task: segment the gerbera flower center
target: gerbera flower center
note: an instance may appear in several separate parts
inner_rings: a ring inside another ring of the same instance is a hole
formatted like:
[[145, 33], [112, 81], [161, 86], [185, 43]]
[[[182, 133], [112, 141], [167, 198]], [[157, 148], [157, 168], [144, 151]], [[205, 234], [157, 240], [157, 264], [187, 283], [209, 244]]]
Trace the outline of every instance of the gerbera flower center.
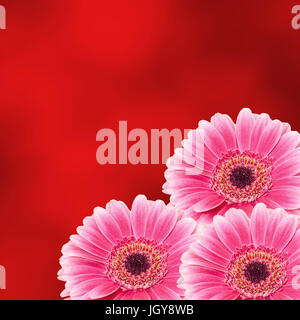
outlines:
[[272, 294], [281, 288], [287, 280], [287, 273], [286, 269], [287, 263], [287, 255], [274, 249], [272, 249], [262, 246], [256, 247], [252, 245], [250, 246], [245, 246], [238, 250], [232, 257], [227, 269], [225, 276], [225, 282], [234, 290], [239, 292], [242, 298], [247, 299], [254, 299], [262, 297], [266, 297]]
[[217, 163], [212, 175], [210, 187], [217, 193], [223, 196], [228, 203], [237, 203], [250, 202], [254, 201], [266, 193], [270, 188], [272, 184], [271, 172], [272, 172], [273, 159], [269, 157], [264, 157], [260, 154], [247, 151], [242, 152], [238, 151], [230, 151], [221, 158]]
[[237, 167], [233, 169], [232, 170], [229, 176], [231, 184], [236, 187], [242, 189], [246, 187], [246, 186], [250, 186], [255, 179], [251, 168], [245, 167]]
[[147, 270], [150, 266], [147, 256], [143, 254], [137, 253], [133, 253], [126, 258], [125, 265], [127, 271], [133, 275], [139, 275], [143, 272], [147, 271]]
[[106, 264], [106, 275], [112, 280], [120, 285], [121, 289], [125, 290], [146, 289], [157, 283], [164, 277], [167, 272], [167, 266], [168, 246], [164, 244], [159, 244], [158, 242], [144, 238], [135, 239], [134, 237], [127, 237], [122, 240], [117, 242], [117, 244], [112, 248]]
[[246, 267], [244, 271], [244, 274], [247, 279], [248, 280], [252, 283], [259, 283], [262, 281], [266, 280], [266, 279], [270, 274], [270, 273], [266, 264], [262, 262], [252, 262], [254, 263], [249, 263]]

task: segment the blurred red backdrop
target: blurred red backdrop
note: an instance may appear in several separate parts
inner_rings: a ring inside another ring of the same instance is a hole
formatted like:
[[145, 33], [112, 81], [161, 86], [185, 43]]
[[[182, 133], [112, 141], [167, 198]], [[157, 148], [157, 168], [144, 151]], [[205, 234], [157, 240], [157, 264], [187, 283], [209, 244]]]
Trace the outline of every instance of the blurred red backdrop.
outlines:
[[104, 206], [110, 199], [123, 199], [130, 207], [134, 197], [141, 192], [151, 199], [169, 200], [162, 192], [164, 165], [112, 165], [100, 166], [96, 161], [96, 132], [102, 128], [118, 129], [118, 120], [128, 120], [128, 129], [142, 128], [150, 132], [150, 128], [195, 128], [200, 119], [208, 119], [216, 112], [228, 113], [235, 118], [241, 107], [250, 106], [255, 113], [267, 112], [274, 118], [289, 122], [295, 130], [300, 130], [300, 103], [299, 74], [300, 31], [291, 28], [291, 8], [298, 2], [283, 0], [220, 1], [174, 0], [128, 1], [70, 0], [0, 0], [7, 10], [7, 30], [0, 30], [0, 207], [0, 265], [5, 266], [7, 273], [7, 289], [0, 291], [0, 299], [58, 299], [64, 284], [56, 279], [61, 247], [96, 205]]

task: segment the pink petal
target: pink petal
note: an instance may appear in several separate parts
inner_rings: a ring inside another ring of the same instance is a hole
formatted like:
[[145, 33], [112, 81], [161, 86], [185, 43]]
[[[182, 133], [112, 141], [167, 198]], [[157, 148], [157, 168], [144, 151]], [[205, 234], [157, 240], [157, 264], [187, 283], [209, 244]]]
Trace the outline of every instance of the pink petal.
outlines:
[[197, 239], [197, 242], [201, 244], [201, 245], [209, 250], [218, 256], [226, 260], [229, 260], [232, 254], [226, 247], [223, 243], [223, 242], [219, 240], [216, 230], [211, 226], [207, 226], [203, 231], [199, 231]]
[[233, 227], [232, 224], [223, 217], [218, 215], [214, 217], [213, 224], [215, 228], [217, 234], [219, 238], [223, 243], [231, 252], [235, 252], [237, 248], [240, 248], [242, 244], [239, 235]]
[[194, 230], [196, 226], [196, 222], [192, 219], [190, 218], [184, 218], [177, 222], [176, 226], [165, 240], [165, 244], [166, 243], [172, 247], [172, 246], [176, 246], [176, 245], [179, 241], [180, 240], [185, 238], [189, 236]]
[[281, 221], [277, 228], [273, 237], [272, 243], [272, 247], [276, 248], [277, 250], [282, 251], [287, 245], [295, 234], [295, 233], [297, 226], [297, 221], [295, 216], [291, 215], [286, 215]]
[[80, 275], [103, 276], [105, 271], [105, 268], [102, 264], [103, 268], [99, 267], [80, 264], [75, 264], [68, 267], [64, 267], [64, 270], [63, 275], [64, 281], [67, 281], [75, 276]]
[[[190, 217], [197, 221], [198, 225], [209, 224], [213, 222], [213, 217], [216, 215], [222, 215], [222, 216], [234, 205], [230, 205], [228, 204], [224, 201], [222, 204], [217, 207], [205, 212], [188, 212], [186, 209], [184, 212], [184, 216], [186, 217]], [[251, 207], [251, 213], [252, 211], [252, 205]]]
[[282, 190], [286, 187], [297, 187], [297, 189], [300, 188], [300, 176], [288, 176], [290, 177], [283, 178], [279, 180], [273, 179], [272, 182], [272, 190]]
[[211, 122], [214, 126], [219, 132], [222, 136], [225, 142], [226, 146], [228, 150], [235, 150], [237, 146], [235, 131], [235, 126], [231, 118], [227, 115], [226, 115], [218, 113], [211, 118]]
[[213, 300], [235, 300], [239, 297], [239, 293], [235, 292], [231, 290], [227, 290], [227, 291], [223, 289], [221, 292], [215, 295], [210, 299]]
[[125, 294], [127, 292], [120, 289], [114, 293], [116, 294], [114, 295], [112, 300], [122, 300], [122, 299]]
[[[211, 193], [211, 188], [210, 190], [208, 186], [204, 186], [196, 185], [195, 186], [191, 186], [182, 188], [180, 190], [176, 190], [176, 193], [172, 194], [171, 197], [172, 198], [171, 203], [175, 203], [179, 206], [184, 206], [184, 203], [187, 198], [192, 194], [195, 196], [196, 195], [201, 196], [203, 192], [206, 192]], [[195, 198], [196, 200], [198, 199], [196, 198]]]
[[247, 108], [243, 108], [240, 112], [237, 118], [236, 127], [236, 132], [238, 145], [241, 152], [246, 151], [244, 150], [249, 150], [250, 146], [250, 141], [252, 130], [254, 125], [254, 121], [251, 110]]
[[224, 202], [224, 198], [218, 195], [212, 190], [204, 189], [201, 191], [194, 191], [194, 189], [190, 189], [190, 192], [184, 196], [180, 197], [177, 193], [171, 196], [171, 202], [177, 207], [184, 210], [191, 212], [199, 211], [200, 212], [204, 210], [206, 211], [217, 206], [220, 203]]
[[254, 207], [251, 218], [251, 229], [252, 237], [253, 241], [256, 246], [263, 245], [265, 244], [265, 240], [266, 228], [267, 230], [269, 216], [265, 205], [261, 203], [259, 203]]
[[181, 300], [180, 296], [177, 293], [163, 285], [159, 284], [155, 285], [156, 286], [151, 287], [151, 290], [157, 298], [156, 300]]
[[62, 298], [69, 297], [70, 296], [70, 292], [66, 289], [64, 289], [61, 293], [60, 295]]
[[270, 214], [269, 219], [268, 226], [266, 230], [265, 237], [265, 246], [270, 247], [271, 247], [273, 242], [273, 238], [278, 226], [281, 222], [282, 218], [282, 209], [276, 209]]
[[[282, 298], [282, 300], [300, 300], [300, 288], [298, 288], [299, 284], [300, 283], [298, 282], [295, 287], [294, 287], [290, 285], [284, 285], [280, 292], [277, 293], [281, 295], [276, 297], [279, 299]], [[299, 281], [299, 279], [297, 280]], [[272, 297], [273, 299], [273, 296]]]
[[168, 264], [173, 266], [178, 265], [181, 263], [180, 260], [182, 256], [183, 253], [186, 252], [189, 246], [192, 241], [192, 239], [190, 236], [189, 241], [184, 242], [184, 244], [177, 247], [174, 247], [174, 249], [169, 255], [167, 260]]
[[187, 253], [186, 252], [188, 248], [191, 243], [192, 238], [185, 238], [185, 239], [179, 242], [178, 244], [178, 248], [173, 247], [169, 252], [168, 261], [167, 259], [168, 267], [168, 274], [173, 276], [177, 273], [182, 262], [183, 257], [183, 253]]
[[146, 238], [150, 238], [152, 236], [153, 230], [154, 227], [161, 213], [165, 210], [166, 206], [164, 202], [160, 200], [156, 200], [158, 201], [148, 202], [149, 207], [148, 208], [149, 212], [148, 213], [148, 217], [146, 222], [145, 232], [145, 236]]
[[126, 290], [120, 300], [134, 300], [135, 294], [136, 293], [132, 290], [128, 290], [127, 292]]
[[196, 173], [201, 174], [205, 172], [209, 173], [213, 170], [217, 160], [216, 155], [211, 152], [205, 144], [201, 136], [198, 131], [192, 130], [192, 133], [189, 138], [182, 141], [182, 148], [175, 150], [175, 157], [168, 160], [167, 162], [167, 166], [178, 170], [182, 170], [183, 164], [189, 167], [193, 167], [196, 169], [200, 169], [195, 171]]
[[299, 250], [300, 246], [300, 230], [297, 230], [294, 236], [287, 246], [286, 245], [285, 252], [287, 252], [290, 256], [292, 255]]
[[133, 203], [131, 213], [131, 217], [133, 232], [134, 236], [137, 238], [144, 236], [145, 232], [146, 222], [148, 218], [148, 211], [149, 209], [147, 199], [144, 195], [140, 195], [135, 198], [135, 199]]
[[[78, 235], [80, 235], [81, 239], [84, 239], [81, 241], [88, 243], [91, 248], [89, 251], [88, 249], [88, 251], [97, 256], [105, 258], [109, 252], [109, 249], [111, 249], [112, 245], [109, 241], [107, 244], [105, 244], [105, 248], [101, 247], [101, 243], [99, 245], [99, 240], [100, 240], [104, 239], [103, 243], [106, 239], [99, 229], [97, 233], [97, 237], [96, 239], [96, 235], [91, 233], [87, 228], [83, 227], [78, 227], [76, 231], [77, 231]], [[104, 246], [103, 244], [102, 242], [102, 247], [103, 245]]]
[[99, 229], [94, 216], [90, 216], [92, 217], [86, 217], [83, 221], [84, 228], [80, 229], [81, 236], [86, 239], [97, 247], [102, 249], [103, 250], [110, 251], [112, 246], [112, 243], [106, 239]]
[[[188, 246], [186, 245], [190, 244], [191, 240], [195, 239], [194, 238], [194, 236], [189, 236], [184, 238], [183, 238], [179, 240], [176, 244], [176, 245], [171, 246], [168, 251], [169, 256], [170, 255], [177, 251], [180, 247], [184, 246]], [[168, 243], [166, 242], [165, 242], [166, 244]]]
[[[188, 260], [189, 260], [188, 263], [193, 263], [199, 268], [199, 266], [204, 268], [209, 269], [216, 270], [224, 273], [228, 264], [228, 261], [225, 260], [222, 265], [216, 263], [212, 261], [206, 259], [202, 256], [199, 256], [197, 253], [193, 252], [196, 256], [197, 254], [197, 261], [192, 261], [190, 262], [190, 256]], [[182, 260], [182, 263], [186, 263], [184, 259], [187, 253], [184, 253], [181, 260]], [[182, 266], [181, 264], [180, 269], [181, 271]], [[189, 266], [192, 267], [192, 265]]]
[[148, 295], [147, 290], [137, 290], [135, 293], [134, 300], [151, 300], [151, 298], [149, 294]]
[[242, 245], [246, 245], [252, 243], [252, 240], [250, 230], [250, 226], [249, 219], [243, 210], [232, 208], [227, 211], [225, 215], [230, 221], [235, 230], [238, 234], [241, 241]]
[[224, 282], [225, 277], [224, 272], [219, 271], [217, 270], [206, 268], [201, 267], [197, 265], [186, 265], [185, 263], [184, 268], [180, 268], [180, 271], [182, 276], [184, 280], [183, 283], [186, 288], [187, 288], [191, 285], [204, 282], [215, 282], [213, 283], [219, 282], [219, 284], [223, 284]]
[[99, 208], [95, 208], [94, 213], [94, 214], [98, 227], [103, 234], [109, 241], [113, 243], [117, 240], [122, 238], [122, 234], [119, 226], [112, 216], [107, 213], [104, 209], [97, 207]]
[[257, 152], [258, 151], [257, 147], [261, 136], [262, 136], [264, 130], [271, 121], [269, 115], [264, 113], [265, 114], [260, 114], [255, 121], [254, 124], [251, 136], [250, 146], [250, 150]]
[[292, 298], [282, 292], [276, 292], [270, 296], [271, 300], [293, 300]]
[[97, 254], [92, 254], [80, 248], [73, 243], [71, 242], [69, 242], [62, 247], [62, 251], [63, 255], [68, 256], [78, 257], [94, 261], [98, 262], [105, 263], [107, 258], [108, 252], [99, 250], [99, 254], [97, 250]]
[[[104, 274], [100, 276], [101, 275], [96, 275], [82, 274], [84, 275], [79, 275], [75, 276], [66, 283], [66, 288], [70, 290], [72, 290], [73, 287], [83, 283], [89, 280], [94, 280], [96, 284], [97, 285], [103, 281], [103, 280], [105, 281], [107, 277]], [[99, 282], [96, 282], [97, 281]]]
[[[197, 266], [198, 269], [200, 265], [201, 267], [203, 262], [203, 257], [199, 255], [200, 253], [201, 252], [196, 252], [192, 249], [190, 249], [183, 254], [181, 258], [181, 262], [182, 262], [184, 267], [189, 266]], [[181, 264], [180, 269], [182, 266]]]
[[173, 171], [167, 170], [165, 173], [165, 177], [168, 181], [168, 189], [172, 190], [172, 191], [183, 188], [189, 188], [197, 186], [209, 189], [210, 179], [209, 177], [202, 175], [187, 175], [186, 172]]
[[209, 122], [203, 120], [199, 122], [199, 125], [198, 130], [204, 142], [204, 143], [209, 149], [212, 152], [218, 157], [221, 157], [223, 153], [227, 151], [227, 148], [224, 140], [222, 136], [216, 128]]
[[[208, 287], [204, 289], [200, 290], [191, 297], [190, 298], [190, 299], [197, 300], [211, 300], [215, 298], [213, 297], [217, 297], [214, 299], [218, 299], [218, 297], [223, 297], [220, 299], [236, 299], [239, 295], [231, 290], [228, 286], [224, 285], [219, 285], [221, 286]], [[187, 293], [187, 298], [189, 298], [189, 296]]]
[[[97, 279], [93, 279], [82, 282], [81, 284], [74, 287], [71, 291], [71, 295], [83, 295], [88, 294], [88, 296], [92, 299], [98, 299], [110, 294], [115, 291], [119, 288], [119, 286], [107, 278], [102, 278], [101, 280]], [[99, 293], [95, 296], [96, 291], [97, 292]], [[101, 296], [100, 292], [101, 290], [102, 294]]]
[[278, 142], [281, 136], [282, 132], [282, 124], [279, 120], [274, 120], [265, 128], [261, 136], [257, 147], [257, 151], [264, 155], [268, 155], [274, 148]]
[[259, 200], [260, 202], [265, 204], [268, 208], [273, 209], [279, 208], [281, 206], [273, 200], [272, 201], [269, 197], [269, 195], [265, 195], [267, 196], [260, 197]]
[[73, 271], [72, 268], [79, 267], [86, 267], [90, 268], [97, 269], [97, 271], [101, 272], [105, 269], [105, 265], [101, 262], [96, 261], [88, 260], [84, 258], [68, 256], [62, 256], [59, 261], [62, 267], [64, 268], [63, 272], [64, 276], [69, 270]]
[[114, 300], [151, 300], [151, 298], [149, 294], [147, 292], [148, 290], [139, 289], [136, 291], [132, 290], [126, 291], [121, 291], [115, 298], [114, 296]]
[[292, 152], [288, 152], [282, 161], [278, 161], [278, 163], [274, 164], [274, 168], [272, 173], [272, 177], [273, 179], [277, 179], [286, 178], [286, 177], [295, 175], [300, 173], [300, 148], [295, 150], [290, 151]]
[[283, 134], [284, 134], [291, 131], [291, 127], [289, 123], [284, 122], [282, 123], [283, 125]]
[[106, 258], [108, 252], [101, 249], [95, 246], [91, 243], [79, 235], [72, 235], [70, 238], [72, 243], [76, 246], [90, 254], [96, 256], [103, 258]]
[[218, 282], [220, 281], [215, 282], [205, 281], [201, 282], [192, 285], [188, 285], [186, 284], [185, 294], [184, 294], [186, 298], [192, 299], [200, 292], [209, 288], [224, 286], [224, 282], [222, 283]]
[[[86, 295], [86, 294], [97, 286], [98, 286], [101, 280], [98, 278], [95, 279], [90, 279], [83, 281], [76, 285], [70, 286], [69, 285], [70, 296], [81, 296]], [[104, 276], [103, 278], [99, 278], [103, 280], [104, 280]]]
[[295, 131], [291, 131], [284, 134], [280, 139], [278, 143], [272, 151], [271, 150], [270, 156], [278, 160], [282, 159], [283, 158], [284, 159], [285, 154], [290, 151], [295, 149], [300, 143], [300, 135], [299, 133]]
[[177, 283], [180, 277], [179, 271], [177, 277], [168, 277], [167, 279], [166, 275], [160, 283], [160, 284], [170, 289], [179, 295], [183, 296], [184, 294], [184, 290], [181, 288], [179, 288]]
[[119, 226], [122, 233], [123, 237], [127, 237], [131, 235], [132, 234], [131, 230], [130, 217], [130, 212], [126, 205], [123, 202], [119, 201], [112, 200], [107, 204], [106, 209], [109, 214], [111, 214]]
[[180, 204], [178, 203], [178, 207], [186, 211], [187, 215], [192, 214], [195, 212], [206, 212], [215, 208], [219, 206], [225, 201], [224, 197], [217, 195], [214, 191], [210, 190], [203, 190], [203, 192], [194, 193], [189, 195], [190, 196], [185, 197], [184, 202], [181, 201]]
[[151, 300], [158, 300], [159, 299], [155, 292], [151, 289], [153, 288], [150, 288], [146, 291], [148, 291], [148, 293], [151, 298]]
[[[210, 166], [215, 164], [217, 160], [217, 156], [205, 145], [203, 136], [204, 130], [200, 125], [196, 130], [191, 130], [188, 135], [188, 139], [184, 139], [182, 143], [183, 149], [184, 149], [182, 154], [184, 159], [187, 163], [195, 165], [196, 164], [202, 164]], [[193, 162], [188, 160], [189, 155], [193, 158]], [[175, 151], [175, 155], [181, 149]]]
[[[289, 255], [289, 261], [288, 261], [289, 263], [287, 268], [289, 273], [295, 265], [297, 269], [298, 268], [300, 264], [300, 248], [298, 249], [294, 252]], [[299, 273], [299, 270], [298, 271]]]
[[[215, 254], [215, 253], [202, 246], [201, 244], [197, 242], [198, 243], [193, 244], [193, 251], [201, 258], [211, 263], [212, 264], [219, 266], [219, 270], [221, 266], [221, 269], [226, 268], [226, 267], [228, 264], [228, 260]], [[202, 261], [200, 265], [204, 265]], [[182, 260], [184, 257], [183, 255]]]
[[286, 187], [281, 189], [271, 190], [268, 196], [269, 199], [274, 201], [279, 204], [279, 206], [285, 209], [292, 210], [300, 208], [300, 199], [299, 188], [293, 187]]
[[176, 223], [177, 218], [177, 214], [174, 208], [168, 208], [170, 209], [165, 209], [160, 215], [154, 227], [151, 239], [155, 239], [156, 241], [161, 242], [165, 240], [165, 239], [170, 233], [173, 229]]

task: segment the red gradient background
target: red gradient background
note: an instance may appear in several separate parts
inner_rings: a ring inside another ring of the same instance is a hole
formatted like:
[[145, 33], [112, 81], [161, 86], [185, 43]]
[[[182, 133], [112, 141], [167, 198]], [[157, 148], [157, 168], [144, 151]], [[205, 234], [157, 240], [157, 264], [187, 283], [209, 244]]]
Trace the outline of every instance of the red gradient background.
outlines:
[[165, 166], [161, 165], [112, 165], [100, 166], [96, 161], [96, 132], [102, 128], [117, 129], [119, 120], [128, 120], [128, 129], [142, 128], [150, 132], [150, 128], [195, 128], [200, 119], [208, 119], [216, 112], [229, 113], [234, 119], [242, 106], [251, 106], [254, 112], [267, 112], [274, 118], [289, 122], [295, 130], [300, 130], [300, 92], [299, 87], [300, 65], [300, 32], [291, 28], [291, 9], [298, 1], [277, 0], [225, 1], [174, 0], [130, 1], [70, 0], [0, 0], [7, 10], [7, 31], [0, 30], [0, 237], [0, 265], [5, 266], [7, 273], [7, 290], [0, 291], [0, 299], [58, 299], [64, 284], [56, 279], [61, 248], [85, 216], [90, 215], [95, 206], [103, 206], [111, 199], [122, 199], [129, 205], [137, 194], [142, 193], [153, 199], [169, 200], [161, 191]]

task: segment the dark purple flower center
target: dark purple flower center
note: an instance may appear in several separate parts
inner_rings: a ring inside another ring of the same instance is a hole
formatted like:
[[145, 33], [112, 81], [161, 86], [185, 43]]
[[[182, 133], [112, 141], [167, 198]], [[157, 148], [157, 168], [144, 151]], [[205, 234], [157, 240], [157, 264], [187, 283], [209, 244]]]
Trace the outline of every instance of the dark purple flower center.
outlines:
[[149, 269], [150, 265], [149, 261], [146, 255], [137, 253], [133, 253], [126, 258], [125, 265], [126, 270], [133, 275], [139, 275], [143, 272], [145, 272]]
[[229, 176], [231, 184], [236, 187], [242, 189], [249, 185], [250, 185], [254, 182], [255, 178], [251, 169], [252, 168], [244, 167], [240, 166], [240, 167], [233, 168]]
[[252, 262], [247, 265], [244, 272], [246, 278], [252, 283], [256, 284], [261, 282], [262, 281], [266, 280], [266, 279], [270, 274], [270, 273], [266, 265], [267, 264], [265, 264], [261, 262]]

